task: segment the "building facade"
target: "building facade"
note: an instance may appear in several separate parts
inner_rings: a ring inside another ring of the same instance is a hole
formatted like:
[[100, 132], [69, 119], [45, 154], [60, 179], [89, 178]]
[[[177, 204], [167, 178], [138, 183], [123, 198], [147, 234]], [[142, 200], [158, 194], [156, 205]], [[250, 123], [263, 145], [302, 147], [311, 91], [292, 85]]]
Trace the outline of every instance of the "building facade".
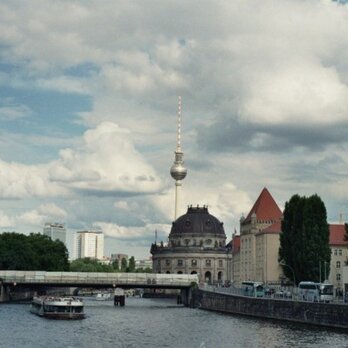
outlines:
[[50, 237], [53, 240], [58, 240], [62, 242], [66, 245], [66, 229], [64, 224], [60, 223], [52, 223], [46, 222], [43, 229], [43, 234]]
[[[232, 254], [231, 279], [238, 284], [245, 280], [261, 281], [269, 285], [280, 285], [285, 278], [283, 274], [282, 267], [279, 263], [278, 257], [279, 253], [282, 212], [267, 189], [265, 188], [261, 193], [246, 218], [241, 218], [240, 232], [240, 236], [233, 235], [232, 248]], [[348, 261], [348, 241], [344, 241], [345, 228], [344, 224], [329, 224], [329, 240], [331, 252], [331, 256], [330, 271], [325, 280], [331, 283], [339, 292], [344, 289], [343, 278], [343, 269]], [[293, 283], [296, 279], [288, 279]], [[321, 265], [323, 270], [325, 265]]]
[[80, 231], [76, 233], [76, 254], [77, 258], [86, 258], [86, 257], [95, 259], [102, 260], [104, 255], [104, 236], [102, 232], [98, 231], [97, 232], [93, 231]]
[[233, 255], [232, 260], [232, 273], [231, 277], [234, 282], [238, 284], [245, 280], [261, 281], [270, 284], [278, 284], [282, 276], [282, 269], [278, 262], [280, 224], [282, 216], [282, 212], [269, 192], [266, 187], [264, 188], [248, 214], [246, 218], [241, 217], [240, 224], [240, 232], [239, 241], [233, 242], [238, 237], [234, 235], [232, 243], [233, 244], [232, 251]]
[[330, 238], [331, 259], [330, 266], [330, 273], [328, 276], [328, 280], [339, 292], [344, 290], [343, 275], [343, 270], [345, 265], [346, 267], [348, 260], [348, 241], [344, 241], [345, 229], [345, 224], [329, 224]]
[[222, 223], [215, 217], [209, 213], [207, 207], [194, 207], [190, 206], [186, 213], [173, 222], [171, 231], [169, 235], [169, 241], [167, 247], [163, 243], [157, 244], [152, 244], [151, 251], [153, 262], [153, 271], [156, 273], [198, 274], [200, 282], [215, 283], [221, 283], [230, 280], [229, 275], [230, 273], [228, 260], [231, 255], [226, 246], [226, 237]]

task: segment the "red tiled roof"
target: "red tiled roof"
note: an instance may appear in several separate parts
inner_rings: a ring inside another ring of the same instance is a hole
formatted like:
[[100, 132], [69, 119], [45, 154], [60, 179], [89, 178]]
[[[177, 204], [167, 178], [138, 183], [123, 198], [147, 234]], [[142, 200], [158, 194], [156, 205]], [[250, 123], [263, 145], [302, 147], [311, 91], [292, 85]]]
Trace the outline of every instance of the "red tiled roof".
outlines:
[[264, 229], [257, 233], [260, 234], [280, 234], [281, 232], [281, 221], [278, 221], [276, 222]]
[[282, 213], [280, 209], [275, 201], [267, 189], [268, 188], [264, 188], [244, 221], [245, 222], [250, 222], [251, 216], [255, 213], [258, 221], [271, 221], [269, 220], [276, 221], [282, 219]]
[[235, 236], [233, 237], [232, 252], [233, 254], [239, 251], [240, 249], [240, 236], [238, 235], [239, 236]]
[[329, 227], [330, 238], [329, 241], [330, 245], [348, 245], [348, 241], [345, 241], [344, 239], [345, 229], [345, 225], [343, 224], [330, 224]]

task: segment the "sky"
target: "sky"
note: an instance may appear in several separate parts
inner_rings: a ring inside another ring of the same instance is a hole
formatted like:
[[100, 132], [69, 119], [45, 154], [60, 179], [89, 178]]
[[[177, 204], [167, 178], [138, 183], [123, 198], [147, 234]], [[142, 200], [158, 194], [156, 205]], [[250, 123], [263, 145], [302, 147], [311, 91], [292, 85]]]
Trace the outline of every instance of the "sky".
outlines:
[[343, 1], [316, 0], [154, 1], [85, 1], [1, 0], [0, 5], [0, 232], [13, 231], [23, 233], [42, 232], [44, 222], [62, 222], [66, 224], [71, 252], [74, 233], [80, 230], [102, 230], [105, 235], [105, 255], [124, 253], [140, 258], [148, 258], [150, 246], [154, 239], [166, 241], [174, 218], [174, 182], [169, 173], [174, 159], [178, 95], [182, 96], [182, 148], [188, 173], [183, 182], [180, 211], [184, 214], [188, 205], [208, 205], [210, 213], [223, 222], [228, 241], [235, 229], [239, 232], [239, 219], [247, 214], [263, 188], [267, 187], [282, 210], [293, 194], [307, 195], [318, 194], [326, 205], [329, 222], [338, 222], [340, 214], [348, 221], [348, 5]]

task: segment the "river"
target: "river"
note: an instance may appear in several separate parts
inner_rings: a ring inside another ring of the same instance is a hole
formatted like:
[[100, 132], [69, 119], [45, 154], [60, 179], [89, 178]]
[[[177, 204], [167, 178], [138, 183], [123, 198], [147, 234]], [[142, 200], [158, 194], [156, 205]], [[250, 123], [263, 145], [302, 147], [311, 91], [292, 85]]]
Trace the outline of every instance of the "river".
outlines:
[[215, 348], [230, 347], [237, 348], [310, 347], [321, 348], [348, 347], [348, 338], [347, 334], [319, 328], [306, 327], [284, 323], [222, 314], [177, 306], [174, 300], [156, 299], [126, 298], [126, 307], [114, 307], [112, 301], [101, 302], [90, 299], [85, 299], [85, 310], [87, 318], [80, 321], [60, 321], [50, 320], [33, 315], [29, 311], [30, 304], [0, 304], [0, 347], [53, 348], [64, 347], [68, 348], [149, 347], [180, 347]]

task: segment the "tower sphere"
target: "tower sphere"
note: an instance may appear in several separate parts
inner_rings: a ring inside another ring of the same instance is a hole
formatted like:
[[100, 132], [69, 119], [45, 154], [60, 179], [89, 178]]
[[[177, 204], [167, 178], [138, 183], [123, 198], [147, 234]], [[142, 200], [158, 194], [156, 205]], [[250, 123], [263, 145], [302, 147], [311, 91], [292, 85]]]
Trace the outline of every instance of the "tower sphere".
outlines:
[[187, 174], [187, 169], [180, 163], [174, 163], [171, 168], [170, 171], [170, 173], [173, 179], [177, 180], [175, 181], [181, 180], [185, 178]]

